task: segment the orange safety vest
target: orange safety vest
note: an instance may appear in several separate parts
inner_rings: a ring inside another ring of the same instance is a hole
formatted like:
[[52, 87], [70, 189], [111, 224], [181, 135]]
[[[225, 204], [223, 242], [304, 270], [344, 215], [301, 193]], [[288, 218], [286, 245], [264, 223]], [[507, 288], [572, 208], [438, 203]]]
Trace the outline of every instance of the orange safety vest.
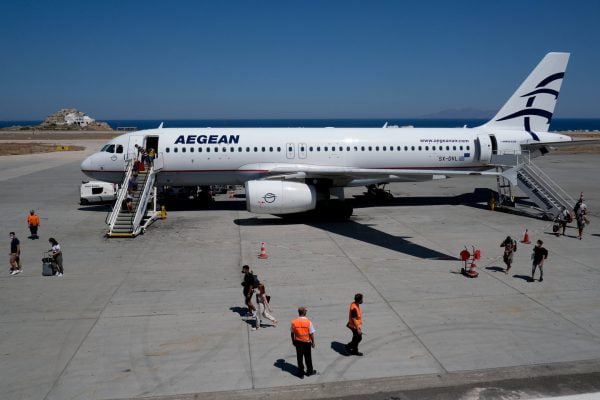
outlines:
[[36, 226], [39, 225], [39, 218], [36, 214], [32, 215], [31, 214], [27, 216], [28, 225]]
[[[360, 307], [354, 302], [350, 304], [349, 313], [349, 318], [347, 326], [351, 329], [357, 329], [362, 328], [362, 317]], [[356, 316], [354, 319], [353, 314], [353, 310], [357, 311], [356, 312]]]
[[299, 341], [306, 342], [310, 342], [310, 336], [309, 332], [311, 323], [309, 319], [303, 318], [297, 318], [293, 320], [291, 324], [294, 335], [294, 340]]

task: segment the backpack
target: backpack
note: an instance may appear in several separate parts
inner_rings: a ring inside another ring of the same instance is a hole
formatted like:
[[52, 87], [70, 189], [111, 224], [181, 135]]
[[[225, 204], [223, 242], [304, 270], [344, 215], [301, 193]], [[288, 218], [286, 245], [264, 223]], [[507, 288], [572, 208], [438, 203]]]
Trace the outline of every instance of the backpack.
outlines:
[[256, 274], [252, 273], [251, 275], [251, 279], [250, 281], [253, 287], [256, 288], [260, 283], [260, 282]]

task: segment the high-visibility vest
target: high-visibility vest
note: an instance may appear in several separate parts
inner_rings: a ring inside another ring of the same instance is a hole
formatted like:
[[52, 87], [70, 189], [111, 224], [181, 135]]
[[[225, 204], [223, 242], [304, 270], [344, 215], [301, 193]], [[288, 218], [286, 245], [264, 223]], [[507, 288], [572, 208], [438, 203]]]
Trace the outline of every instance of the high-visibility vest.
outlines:
[[32, 215], [31, 214], [27, 217], [28, 223], [28, 225], [36, 226], [39, 225], [39, 218], [36, 214]]
[[297, 341], [310, 342], [310, 337], [309, 333], [311, 322], [306, 318], [297, 318], [293, 320], [291, 324], [294, 335], [294, 339]]
[[[351, 329], [358, 329], [362, 327], [362, 317], [360, 307], [354, 302], [350, 304], [349, 315], [348, 327]], [[353, 310], [357, 311], [356, 312], [356, 316], [357, 317], [353, 318]]]

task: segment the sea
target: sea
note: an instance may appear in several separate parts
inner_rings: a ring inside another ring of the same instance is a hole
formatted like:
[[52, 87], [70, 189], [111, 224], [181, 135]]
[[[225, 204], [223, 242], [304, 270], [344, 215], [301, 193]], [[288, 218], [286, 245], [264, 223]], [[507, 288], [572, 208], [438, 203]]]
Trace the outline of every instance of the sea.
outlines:
[[[133, 128], [137, 130], [157, 128], [162, 122], [164, 127], [196, 127], [200, 128], [211, 127], [215, 128], [228, 127], [380, 127], [387, 123], [388, 125], [422, 127], [476, 127], [488, 121], [486, 119], [395, 119], [388, 119], [201, 119], [149, 120], [105, 120], [113, 129], [124, 128]], [[600, 118], [558, 118], [551, 121], [550, 131], [577, 131], [581, 130], [594, 131], [600, 131]], [[43, 121], [0, 121], [0, 128], [17, 125], [24, 126], [33, 126], [39, 124]]]

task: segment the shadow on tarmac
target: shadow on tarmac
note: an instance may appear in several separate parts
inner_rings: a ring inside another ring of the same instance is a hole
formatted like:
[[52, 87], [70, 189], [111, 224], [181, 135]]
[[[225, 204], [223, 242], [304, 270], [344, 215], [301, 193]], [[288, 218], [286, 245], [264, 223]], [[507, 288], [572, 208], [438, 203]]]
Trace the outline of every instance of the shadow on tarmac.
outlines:
[[[318, 222], [305, 222], [306, 225], [321, 229], [342, 236], [350, 238], [422, 259], [443, 260], [450, 260], [455, 261], [459, 259], [454, 257], [420, 245], [413, 243], [409, 241], [410, 237], [395, 236], [375, 229], [368, 225], [364, 225], [354, 221], [350, 220], [349, 221], [324, 223]], [[237, 219], [233, 222], [241, 226], [259, 226], [296, 224], [300, 223], [293, 219], [269, 218], [248, 218], [246, 219]]]
[[343, 356], [349, 356], [351, 355], [347, 353], [345, 349], [345, 345], [342, 343], [336, 341], [332, 341], [331, 344], [331, 349]]
[[505, 272], [505, 269], [501, 267], [495, 266], [488, 266], [490, 267], [485, 267], [486, 270], [488, 270], [496, 272]]
[[528, 282], [533, 282], [533, 281], [530, 276], [526, 275], [519, 275], [515, 274], [514, 276], [513, 274], [513, 278], [516, 278], [524, 280]]
[[278, 359], [274, 364], [274, 366], [282, 370], [282, 371], [290, 373], [292, 375], [297, 376], [300, 372], [298, 368], [294, 365], [287, 362], [283, 359]]

